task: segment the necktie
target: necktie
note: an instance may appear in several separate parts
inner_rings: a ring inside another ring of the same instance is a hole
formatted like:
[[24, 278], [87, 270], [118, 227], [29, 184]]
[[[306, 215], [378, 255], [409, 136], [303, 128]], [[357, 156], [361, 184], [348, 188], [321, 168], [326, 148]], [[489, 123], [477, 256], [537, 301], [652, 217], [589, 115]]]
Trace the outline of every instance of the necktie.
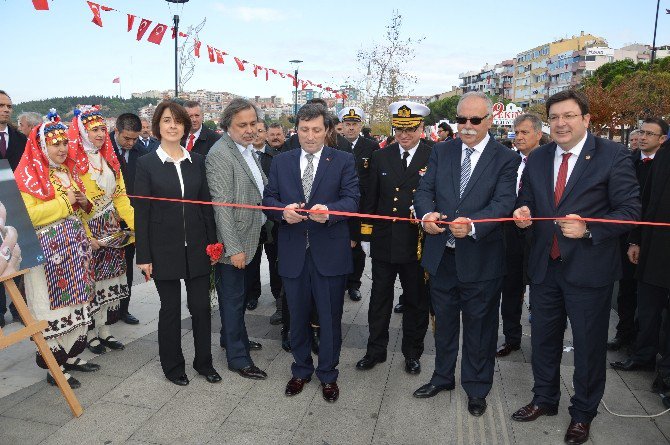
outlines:
[[[563, 158], [561, 163], [559, 169], [556, 182], [554, 200], [555, 198], [555, 205], [557, 206], [561, 198], [566, 186], [568, 167], [568, 161], [572, 153], [563, 153], [562, 156]], [[554, 233], [550, 254], [551, 258], [555, 260], [561, 256], [556, 235]]]
[[[517, 192], [517, 196], [518, 195], [522, 187], [522, 181], [520, 176], [519, 183]], [[525, 166], [527, 159], [527, 157], [524, 157], [522, 160], [523, 165], [524, 163], [524, 168], [525, 170]], [[523, 168], [521, 172], [522, 174], [523, 172]]]
[[406, 170], [408, 166], [408, 161], [409, 153], [408, 151], [404, 151], [402, 156], [403, 166], [403, 171], [407, 171]]
[[0, 158], [4, 158], [6, 157], [7, 147], [7, 143], [5, 138], [5, 134], [4, 132], [0, 132]]
[[143, 142], [146, 148], [148, 148], [149, 142], [149, 138], [145, 139], [144, 138]]
[[192, 150], [194, 143], [195, 136], [194, 134], [190, 134], [186, 149], [190, 152]]
[[[309, 153], [305, 155], [308, 162], [306, 167], [302, 176], [302, 183], [305, 199], [308, 203], [311, 192], [313, 182], [314, 170], [313, 161], [314, 155]], [[309, 248], [309, 240], [308, 233], [306, 233], [306, 247]]]
[[646, 158], [642, 158], [642, 162], [645, 164], [646, 164], [652, 161], [653, 159], [649, 157], [644, 157]]
[[[467, 147], [465, 152], [465, 156], [462, 162], [461, 168], [460, 189], [459, 197], [461, 197], [466, 187], [471, 175], [471, 156], [475, 149]], [[451, 245], [455, 244], [455, 239], [450, 230], [448, 233], [448, 241], [447, 243]]]

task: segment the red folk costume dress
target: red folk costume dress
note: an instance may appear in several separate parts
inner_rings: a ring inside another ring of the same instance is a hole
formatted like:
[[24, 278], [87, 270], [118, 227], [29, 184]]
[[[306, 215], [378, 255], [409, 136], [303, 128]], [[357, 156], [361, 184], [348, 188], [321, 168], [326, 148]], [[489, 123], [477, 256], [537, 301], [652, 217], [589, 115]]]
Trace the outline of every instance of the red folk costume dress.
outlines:
[[[92, 250], [82, 217], [85, 213], [78, 204], [71, 205], [67, 197], [68, 190], [84, 192], [84, 186], [76, 173], [75, 164], [84, 162], [85, 158], [75, 159], [68, 158], [63, 165], [54, 164], [48, 157], [46, 145], [48, 140], [50, 144], [67, 139], [67, 128], [59, 122], [49, 122], [33, 129], [28, 139], [25, 151], [15, 172], [15, 178], [45, 256], [45, 263], [30, 270], [25, 276], [26, 301], [34, 317], [49, 322], [43, 334], [58, 363], [63, 366], [67, 360], [74, 358], [85, 349], [88, 326], [91, 322], [88, 306], [94, 295], [95, 285], [92, 267]], [[48, 368], [38, 352], [37, 363], [41, 368]]]
[[[106, 126], [105, 122], [97, 107], [88, 107], [83, 111], [75, 109], [75, 116], [68, 131], [70, 143], [70, 156], [74, 157], [85, 156], [86, 162], [77, 165], [78, 172], [86, 190], [86, 196], [93, 205], [92, 212], [84, 216], [93, 238], [100, 240], [110, 235], [117, 234], [121, 231], [120, 220], [124, 221], [130, 230], [134, 230], [134, 212], [127, 195], [123, 177], [108, 132], [104, 145], [98, 150], [89, 140], [88, 131], [100, 126]], [[93, 267], [96, 284], [95, 295], [89, 306], [94, 322], [91, 328], [97, 328], [100, 338], [105, 339], [111, 335], [105, 326], [116, 323], [119, 319], [120, 300], [131, 296], [126, 277], [127, 268], [123, 246], [112, 243], [93, 251]], [[96, 336], [89, 334], [89, 339]]]

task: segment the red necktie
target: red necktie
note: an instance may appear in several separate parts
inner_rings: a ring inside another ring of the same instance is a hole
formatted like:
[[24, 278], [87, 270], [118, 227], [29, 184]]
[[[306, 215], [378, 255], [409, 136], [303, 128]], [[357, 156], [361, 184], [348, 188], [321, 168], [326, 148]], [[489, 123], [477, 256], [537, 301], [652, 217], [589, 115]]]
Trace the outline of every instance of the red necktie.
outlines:
[[190, 152], [192, 150], [194, 143], [195, 136], [194, 134], [190, 134], [188, 142], [186, 149]]
[[[561, 163], [559, 169], [556, 182], [554, 198], [555, 200], [555, 204], [557, 207], [559, 203], [566, 186], [567, 177], [568, 169], [568, 161], [572, 153], [563, 153], [562, 156], [563, 158]], [[550, 254], [551, 258], [555, 260], [561, 256], [556, 235], [554, 235], [551, 248]]]
[[645, 164], [651, 162], [653, 159], [649, 157], [644, 157], [646, 158], [642, 158], [642, 162]]

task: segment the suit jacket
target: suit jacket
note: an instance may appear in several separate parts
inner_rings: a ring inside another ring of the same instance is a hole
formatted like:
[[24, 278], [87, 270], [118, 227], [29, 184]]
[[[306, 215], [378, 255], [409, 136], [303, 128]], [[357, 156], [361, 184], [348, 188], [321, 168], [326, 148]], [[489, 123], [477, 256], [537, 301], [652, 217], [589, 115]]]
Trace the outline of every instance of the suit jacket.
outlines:
[[[529, 156], [522, 177], [523, 186], [516, 206], [529, 206], [532, 217], [562, 217], [568, 214], [576, 214], [582, 217], [625, 220], [638, 220], [640, 215], [639, 187], [635, 175], [629, 151], [619, 144], [594, 136], [589, 133], [558, 205], [554, 205], [554, 158], [558, 147], [553, 142], [538, 148]], [[534, 221], [533, 226], [533, 241], [529, 261], [529, 277], [532, 283], [538, 284], [544, 281], [550, 257], [550, 248], [556, 234], [562, 260], [562, 267], [565, 279], [575, 286], [590, 287], [602, 287], [610, 284], [621, 277], [620, 235], [631, 229], [630, 225], [605, 223], [587, 223], [592, 235], [592, 239], [573, 239], [563, 236], [558, 225], [551, 221]]]
[[[130, 150], [127, 162], [125, 158], [125, 150], [119, 147], [118, 146], [115, 139], [115, 131], [110, 132], [110, 137], [115, 153], [120, 164], [120, 168], [126, 185], [126, 190], [129, 195], [135, 195], [135, 180], [137, 160], [151, 151], [142, 143], [138, 140]], [[134, 207], [135, 202], [135, 198], [130, 198], [131, 203]]]
[[[370, 163], [372, 155], [375, 151], [379, 149], [379, 144], [373, 140], [360, 136], [352, 148], [356, 164], [356, 170], [359, 178], [360, 198], [360, 209], [362, 210], [366, 197], [369, 186], [370, 168]], [[359, 242], [367, 238], [361, 235], [361, 224], [362, 222], [360, 218], [353, 217], [349, 219], [350, 234], [351, 240]]]
[[[449, 221], [459, 217], [474, 219], [500, 218], [509, 216], [513, 211], [516, 198], [517, 169], [522, 159], [514, 152], [497, 142], [491, 137], [472, 172], [468, 183], [461, 197], [459, 197], [460, 187], [462, 143], [461, 138], [434, 144], [427, 171], [420, 182], [414, 200], [417, 217], [421, 218], [428, 213], [436, 211], [446, 215]], [[473, 282], [489, 280], [501, 277], [506, 273], [505, 260], [504, 231], [501, 223], [475, 223], [475, 237], [468, 236], [455, 240], [457, 277], [460, 282]], [[422, 265], [432, 275], [436, 274], [446, 246], [449, 229], [438, 235], [427, 235], [422, 256]]]
[[[212, 206], [142, 199], [135, 201], [136, 259], [138, 264], [153, 263], [153, 276], [157, 279], [170, 280], [207, 275], [211, 272], [210, 258], [206, 253], [206, 246], [216, 242], [216, 237]], [[178, 176], [174, 163], [168, 162], [163, 163], [155, 151], [137, 160], [135, 190], [139, 195], [183, 199]], [[191, 153], [191, 163], [187, 159], [181, 163], [181, 167], [184, 185], [184, 199], [189, 200], [211, 201], [205, 171], [205, 159], [200, 155]]]
[[27, 141], [26, 136], [9, 124], [7, 128], [9, 137], [6, 154], [4, 157], [0, 155], [0, 159], [8, 159], [11, 168], [13, 172], [18, 165], [25, 149]]
[[[638, 226], [630, 233], [629, 242], [640, 246], [640, 255], [635, 276], [639, 280], [649, 284], [670, 289], [670, 275], [667, 270], [670, 262], [670, 228], [651, 226]], [[642, 220], [649, 222], [663, 222], [670, 223], [670, 161], [670, 144], [665, 143], [657, 152], [651, 164], [651, 168], [642, 192]]]
[[[403, 173], [402, 162], [398, 143], [391, 144], [387, 149], [376, 151], [372, 154], [369, 170], [369, 180], [365, 200], [362, 206], [362, 213], [410, 218], [410, 208], [413, 204], [415, 192], [422, 176], [425, 172], [431, 152], [431, 147], [421, 141], [407, 169]], [[399, 264], [417, 261], [417, 250], [419, 230], [418, 224], [402, 221], [372, 219], [365, 221], [363, 228], [365, 231], [367, 225], [371, 226], [371, 257], [382, 261]]]
[[267, 176], [269, 176], [270, 167], [273, 159], [279, 152], [279, 151], [273, 148], [266, 144], [262, 152], [256, 152], [258, 156], [259, 161], [264, 174]]
[[139, 145], [142, 146], [137, 148], [144, 152], [148, 152], [155, 151], [160, 145], [160, 141], [152, 136], [150, 136], [148, 146], [143, 143], [141, 139], [138, 139], [138, 140], [135, 145]]
[[[289, 151], [300, 147], [299, 137], [296, 132], [296, 134], [291, 135], [291, 137], [285, 141], [284, 145], [281, 150], [281, 152]], [[336, 137], [337, 143], [336, 149], [350, 153], [353, 153], [352, 144], [345, 138], [338, 133]]]
[[[269, 181], [264, 193], [263, 205], [283, 208], [292, 203], [306, 203], [306, 209], [318, 204], [323, 204], [333, 211], [357, 212], [359, 203], [359, 188], [353, 155], [324, 146], [316, 171], [310, 197], [304, 197], [300, 168], [300, 157], [303, 150], [294, 150], [276, 155], [271, 166]], [[283, 219], [283, 210], [264, 210], [268, 218], [281, 223], [278, 230], [278, 253], [279, 275], [289, 278], [297, 278], [303, 270], [307, 245], [307, 232], [309, 232], [309, 246], [313, 260], [320, 274], [326, 276], [336, 276], [350, 274], [353, 270], [353, 266], [349, 235], [349, 229], [344, 216], [330, 215], [328, 221], [322, 225], [310, 219], [294, 224], [288, 224]]]
[[[195, 152], [200, 154], [203, 156], [207, 156], [208, 153], [213, 145], [221, 138], [221, 134], [208, 128], [203, 125], [199, 136], [194, 142], [191, 152]], [[182, 146], [186, 147], [188, 142], [188, 134], [182, 140]]]
[[[256, 205], [261, 205], [262, 196], [248, 165], [235, 143], [228, 134], [224, 134], [211, 148], [206, 158], [207, 176], [212, 200], [216, 202]], [[243, 252], [246, 256], [246, 263], [251, 262], [258, 247], [263, 217], [260, 210], [219, 206], [215, 206], [215, 216], [218, 240], [224, 244], [225, 251], [219, 262], [226, 264], [231, 264], [231, 256]], [[267, 184], [267, 179], [257, 161], [264, 185]]]

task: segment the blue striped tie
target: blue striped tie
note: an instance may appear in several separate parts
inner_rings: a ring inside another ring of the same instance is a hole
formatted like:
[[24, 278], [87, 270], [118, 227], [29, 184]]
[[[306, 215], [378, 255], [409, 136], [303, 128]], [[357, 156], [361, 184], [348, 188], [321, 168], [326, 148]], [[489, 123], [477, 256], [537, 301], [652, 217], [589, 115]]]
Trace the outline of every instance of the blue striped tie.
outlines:
[[[471, 156], [475, 149], [467, 147], [465, 150], [465, 156], [462, 162], [461, 167], [460, 189], [459, 198], [462, 197], [464, 191], [467, 186], [471, 175]], [[451, 245], [455, 244], [455, 239], [452, 233], [449, 231], [447, 244]]]

